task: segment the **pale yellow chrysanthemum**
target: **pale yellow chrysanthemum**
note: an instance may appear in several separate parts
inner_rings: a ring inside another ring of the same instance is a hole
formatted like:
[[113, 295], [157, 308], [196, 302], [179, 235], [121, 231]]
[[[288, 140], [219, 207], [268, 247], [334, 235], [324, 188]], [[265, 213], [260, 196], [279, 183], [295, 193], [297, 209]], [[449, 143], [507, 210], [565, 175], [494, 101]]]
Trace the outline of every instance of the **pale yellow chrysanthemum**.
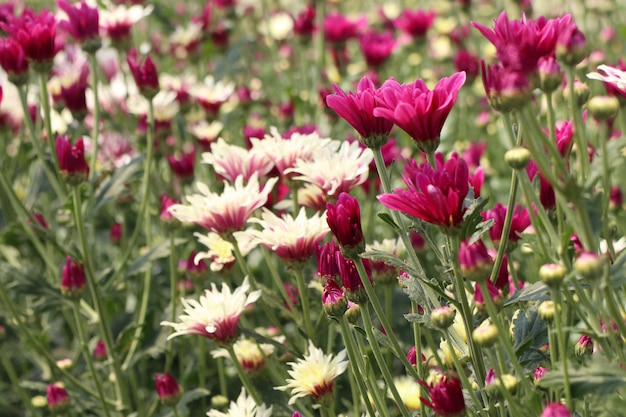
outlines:
[[326, 213], [316, 212], [311, 218], [307, 217], [305, 208], [301, 208], [296, 218], [289, 214], [284, 214], [280, 217], [264, 208], [261, 219], [253, 218], [249, 221], [257, 223], [262, 227], [262, 230], [250, 229], [235, 234], [236, 239], [250, 240], [250, 245], [262, 245], [270, 250], [286, 262], [300, 262], [309, 260], [315, 251], [318, 244], [330, 230], [326, 220]]
[[311, 341], [309, 341], [308, 350], [309, 353], [302, 358], [290, 363], [291, 368], [288, 372], [291, 378], [286, 380], [287, 385], [274, 388], [282, 391], [291, 390], [291, 397], [288, 404], [294, 404], [299, 398], [310, 396], [318, 402], [328, 395], [332, 395], [334, 388], [334, 380], [345, 371], [348, 365], [346, 358], [347, 354], [345, 349], [340, 352], [335, 356], [333, 354], [325, 355], [321, 348], [316, 348]]
[[[226, 266], [232, 265], [236, 260], [234, 254], [234, 248], [231, 242], [225, 240], [215, 233], [211, 232], [205, 235], [197, 232], [193, 234], [197, 237], [199, 243], [205, 245], [208, 249], [208, 251], [202, 252], [198, 252], [193, 260], [197, 264], [200, 260], [209, 259], [210, 263], [210, 269], [213, 271], [221, 271]], [[238, 242], [239, 247], [242, 254], [244, 257], [250, 251], [251, 247], [244, 242]]]
[[[179, 105], [176, 99], [176, 92], [161, 90], [152, 100], [153, 104], [155, 121], [162, 122], [171, 121], [179, 111]], [[141, 95], [130, 96], [128, 100], [127, 99], [128, 111], [132, 114], [143, 115], [147, 115], [149, 111], [149, 104], [147, 99]]]
[[329, 196], [337, 197], [343, 192], [349, 193], [355, 187], [365, 182], [369, 174], [369, 166], [373, 159], [373, 154], [371, 150], [361, 148], [357, 141], [350, 143], [345, 140], [337, 150], [332, 147], [326, 147], [317, 151], [307, 160], [298, 160], [294, 167], [286, 170], [285, 174], [298, 174], [293, 179], [302, 180], [317, 185]]
[[161, 322], [161, 325], [174, 327], [175, 332], [169, 336], [168, 340], [177, 336], [187, 334], [194, 334], [203, 336], [221, 343], [232, 343], [236, 338], [239, 318], [247, 306], [252, 304], [261, 296], [261, 290], [256, 290], [247, 295], [250, 285], [247, 276], [241, 285], [234, 292], [224, 283], [220, 292], [215, 284], [211, 284], [211, 289], [207, 289], [198, 301], [191, 299], [181, 299], [184, 314], [179, 316], [180, 322], [175, 323], [166, 321]]
[[[415, 411], [420, 409], [421, 403], [420, 399], [421, 393], [421, 386], [414, 378], [407, 376], [394, 378], [394, 384], [398, 392], [403, 403], [409, 411]], [[390, 398], [393, 398], [390, 393]]]
[[227, 183], [221, 194], [212, 193], [205, 184], [198, 182], [196, 186], [200, 193], [186, 196], [186, 204], [179, 204], [171, 206], [169, 210], [179, 221], [194, 223], [223, 237], [232, 233], [243, 229], [252, 212], [266, 203], [269, 194], [277, 181], [277, 178], [270, 178], [261, 190], [256, 172], [244, 186], [243, 176], [239, 176], [232, 185]]
[[285, 12], [278, 12], [273, 14], [267, 19], [262, 19], [259, 25], [258, 29], [261, 34], [268, 36], [275, 40], [280, 41], [287, 39], [292, 33], [294, 22], [292, 16]]
[[404, 244], [400, 238], [393, 239], [389, 238], [379, 241], [375, 241], [370, 244], [366, 244], [366, 251], [375, 250], [384, 252], [392, 254], [396, 256], [402, 256], [406, 250]]
[[257, 406], [253, 398], [247, 395], [245, 388], [243, 388], [236, 402], [232, 400], [226, 413], [216, 410], [210, 410], [207, 414], [208, 417], [271, 417], [272, 413], [272, 406], [268, 407], [264, 404]]
[[209, 149], [210, 145], [218, 139], [218, 137], [224, 126], [221, 122], [216, 120], [209, 123], [203, 120], [198, 123], [193, 125], [188, 128], [189, 132], [202, 144], [204, 149]]
[[[236, 356], [243, 369], [249, 372], [254, 372], [264, 367], [267, 357], [275, 352], [275, 347], [270, 344], [259, 344], [252, 340], [245, 338], [240, 338], [234, 343], [233, 348]], [[228, 359], [230, 356], [227, 350], [222, 348], [212, 350], [211, 355], [215, 358], [223, 357]]]

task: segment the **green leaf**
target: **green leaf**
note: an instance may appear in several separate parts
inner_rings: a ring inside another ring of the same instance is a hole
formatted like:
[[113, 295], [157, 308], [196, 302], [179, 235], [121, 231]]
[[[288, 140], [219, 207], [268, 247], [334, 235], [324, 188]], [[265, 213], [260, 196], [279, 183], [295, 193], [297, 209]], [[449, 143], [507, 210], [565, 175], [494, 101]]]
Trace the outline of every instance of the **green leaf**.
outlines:
[[141, 155], [134, 158], [127, 164], [116, 170], [114, 174], [103, 183], [96, 192], [94, 207], [86, 214], [85, 219], [87, 221], [98, 212], [101, 207], [113, 201], [123, 193], [126, 192], [126, 185], [128, 184], [140, 175], [140, 169], [143, 165], [144, 159]]
[[189, 411], [187, 405], [187, 404], [201, 398], [209, 395], [211, 392], [203, 388], [197, 388], [190, 391], [183, 393], [179, 402], [176, 407], [179, 415], [189, 415]]
[[388, 213], [380, 212], [376, 214], [380, 219], [392, 228], [392, 230], [397, 231], [395, 232], [401, 231], [399, 227], [394, 221]]
[[550, 299], [548, 295], [548, 287], [542, 282], [537, 282], [526, 286], [520, 290], [515, 292], [504, 304], [505, 307], [514, 304], [522, 302], [537, 301], [544, 301]]
[[[488, 199], [484, 199], [480, 197], [471, 201], [467, 207], [463, 217], [463, 221], [460, 236], [461, 240], [465, 240], [469, 237], [475, 241], [479, 239], [481, 235], [487, 231], [491, 226], [493, 224], [488, 221], [483, 221], [482, 212], [488, 201]], [[468, 201], [467, 198], [463, 205], [465, 206]]]
[[[573, 397], [579, 398], [587, 394], [602, 395], [606, 395], [611, 394], [621, 387], [626, 386], [626, 372], [615, 364], [609, 363], [605, 358], [597, 358], [588, 366], [582, 367], [577, 369], [573, 368], [568, 368], [568, 377]], [[539, 382], [540, 386], [547, 388], [559, 389], [564, 386], [564, 374], [562, 369], [558, 369], [549, 372], [542, 377]]]
[[537, 303], [524, 310], [519, 310], [514, 316], [511, 324], [516, 355], [522, 365], [527, 369], [535, 369], [539, 364], [545, 360], [545, 356], [540, 349], [544, 345], [548, 343], [548, 330], [546, 324], [538, 315]]

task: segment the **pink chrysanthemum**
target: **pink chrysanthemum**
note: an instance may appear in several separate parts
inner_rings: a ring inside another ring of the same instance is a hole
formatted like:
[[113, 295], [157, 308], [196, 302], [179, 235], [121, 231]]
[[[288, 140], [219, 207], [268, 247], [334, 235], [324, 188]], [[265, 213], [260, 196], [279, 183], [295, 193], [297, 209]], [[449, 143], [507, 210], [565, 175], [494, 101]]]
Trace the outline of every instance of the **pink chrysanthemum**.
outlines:
[[216, 143], [212, 144], [210, 152], [203, 153], [201, 162], [212, 165], [217, 174], [232, 182], [239, 176], [243, 176], [244, 181], [248, 181], [255, 172], [260, 178], [270, 172], [274, 166], [273, 162], [262, 152], [257, 149], [248, 150], [239, 146], [228, 144], [220, 137]]

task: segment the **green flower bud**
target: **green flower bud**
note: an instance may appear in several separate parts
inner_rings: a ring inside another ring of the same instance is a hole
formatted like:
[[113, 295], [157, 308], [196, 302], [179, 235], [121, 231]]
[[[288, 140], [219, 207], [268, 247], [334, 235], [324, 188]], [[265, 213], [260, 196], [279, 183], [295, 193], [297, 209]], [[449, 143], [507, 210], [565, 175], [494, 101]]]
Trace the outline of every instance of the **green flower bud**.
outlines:
[[433, 325], [441, 329], [446, 329], [453, 324], [455, 316], [455, 311], [448, 306], [445, 306], [434, 309], [431, 314], [431, 321]]
[[506, 152], [504, 156], [505, 160], [510, 167], [514, 169], [519, 170], [525, 169], [529, 162], [531, 158], [531, 154], [529, 150], [525, 148], [521, 147], [515, 147]]
[[540, 267], [539, 272], [539, 278], [549, 287], [556, 288], [560, 286], [567, 272], [566, 268], [559, 264], [545, 264]]

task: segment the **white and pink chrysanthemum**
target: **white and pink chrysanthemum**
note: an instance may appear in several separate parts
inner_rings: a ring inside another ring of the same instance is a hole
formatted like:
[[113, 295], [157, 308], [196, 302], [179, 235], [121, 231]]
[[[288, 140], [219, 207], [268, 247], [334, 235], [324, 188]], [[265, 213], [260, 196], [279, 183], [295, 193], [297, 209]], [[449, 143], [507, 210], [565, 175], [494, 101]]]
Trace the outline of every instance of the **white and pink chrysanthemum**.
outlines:
[[606, 65], [601, 65], [596, 68], [602, 72], [596, 72], [588, 73], [587, 76], [590, 79], [599, 80], [611, 85], [622, 93], [626, 94], [626, 72], [616, 68]]
[[187, 205], [179, 204], [173, 205], [169, 210], [178, 220], [196, 224], [218, 234], [223, 238], [227, 237], [232, 233], [243, 229], [252, 212], [266, 203], [269, 195], [277, 180], [276, 178], [270, 178], [262, 188], [259, 183], [257, 174], [253, 174], [245, 186], [243, 176], [238, 176], [233, 184], [226, 184], [221, 194], [212, 193], [205, 184], [197, 183], [199, 194], [186, 196]]
[[333, 150], [337, 150], [338, 142], [327, 138], [320, 138], [317, 133], [305, 134], [295, 133], [289, 138], [284, 138], [275, 127], [270, 127], [270, 134], [266, 134], [263, 139], [251, 138], [252, 148], [263, 153], [274, 162], [275, 166], [281, 175], [288, 169], [294, 167], [298, 160], [309, 161], [317, 151], [330, 146]]
[[286, 379], [287, 385], [274, 388], [282, 391], [291, 390], [291, 397], [288, 404], [294, 404], [298, 398], [310, 396], [318, 402], [322, 401], [326, 396], [333, 394], [334, 388], [334, 380], [345, 371], [348, 365], [346, 350], [342, 350], [336, 356], [331, 354], [325, 355], [321, 348], [316, 348], [310, 340], [308, 350], [309, 353], [302, 358], [290, 363], [291, 368], [288, 372], [291, 378]]
[[141, 5], [126, 6], [124, 5], [117, 5], [104, 9], [100, 9], [99, 14], [99, 18], [100, 32], [115, 41], [121, 41], [129, 38], [131, 29], [134, 25], [153, 11], [154, 7], [151, 5], [145, 7]]
[[237, 328], [239, 319], [245, 308], [254, 303], [261, 296], [261, 290], [257, 290], [247, 294], [250, 288], [247, 276], [241, 285], [234, 292], [224, 283], [220, 292], [215, 284], [211, 284], [211, 289], [207, 289], [198, 301], [191, 299], [181, 299], [184, 315], [179, 316], [180, 322], [176, 323], [165, 321], [161, 322], [161, 325], [174, 327], [175, 331], [167, 339], [186, 334], [193, 334], [203, 336], [222, 344], [233, 343], [237, 336]]
[[274, 166], [273, 162], [263, 153], [254, 149], [248, 150], [242, 147], [226, 143], [221, 137], [211, 147], [211, 152], [202, 153], [202, 162], [213, 166], [216, 173], [217, 174], [232, 182], [239, 176], [243, 176], [244, 181], [248, 181], [252, 175], [256, 173], [260, 178], [271, 171]]
[[236, 402], [231, 401], [228, 409], [225, 413], [218, 410], [210, 410], [207, 414], [208, 417], [271, 417], [272, 413], [272, 405], [268, 409], [265, 403], [257, 406], [252, 396], [247, 395], [245, 388], [243, 388]]
[[233, 83], [221, 80], [216, 82], [213, 76], [210, 75], [204, 78], [204, 82], [196, 84], [191, 91], [192, 96], [205, 110], [211, 114], [217, 114], [222, 104], [228, 100], [235, 91], [235, 84]]
[[329, 231], [325, 214], [315, 213], [310, 219], [306, 215], [306, 211], [303, 207], [295, 218], [288, 214], [279, 217], [265, 208], [261, 219], [253, 218], [249, 221], [261, 224], [262, 230], [251, 229], [234, 234], [237, 238], [243, 240], [250, 239], [250, 245], [260, 244], [271, 250], [284, 261], [288, 263], [298, 263], [309, 260], [314, 253], [318, 244]]
[[336, 150], [329, 146], [315, 152], [309, 160], [298, 160], [293, 168], [286, 170], [286, 174], [300, 174], [293, 179], [302, 180], [317, 185], [328, 196], [337, 197], [343, 192], [349, 193], [351, 189], [365, 182], [369, 174], [369, 166], [373, 159], [372, 151], [360, 147], [358, 142], [350, 143], [346, 141]]

